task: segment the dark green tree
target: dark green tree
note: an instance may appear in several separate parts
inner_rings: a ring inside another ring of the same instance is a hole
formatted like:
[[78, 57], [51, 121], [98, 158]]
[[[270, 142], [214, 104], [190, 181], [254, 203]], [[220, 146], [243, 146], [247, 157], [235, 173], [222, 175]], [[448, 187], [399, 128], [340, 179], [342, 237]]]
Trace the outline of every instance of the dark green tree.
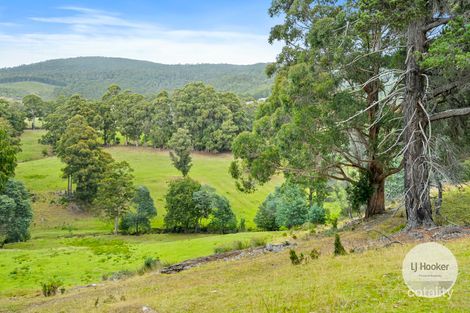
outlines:
[[1, 117], [0, 118], [0, 180], [0, 193], [7, 182], [9, 178], [14, 176], [17, 163], [16, 155], [20, 150], [19, 146], [19, 142], [14, 136], [14, 131], [11, 125], [8, 121]]
[[123, 161], [124, 162], [114, 162], [108, 165], [104, 174], [99, 182], [97, 195], [93, 203], [99, 211], [103, 212], [108, 217], [114, 220], [114, 234], [117, 235], [119, 223], [119, 219], [127, 213], [130, 209], [132, 201], [135, 196], [135, 189], [133, 185], [133, 179], [132, 170], [128, 163]]
[[174, 131], [172, 108], [172, 100], [167, 92], [163, 91], [157, 95], [153, 102], [155, 112], [152, 118], [152, 124], [149, 129], [148, 138], [151, 142], [154, 147], [158, 148], [162, 148], [166, 147]]
[[132, 202], [135, 207], [135, 211], [128, 212], [121, 218], [120, 228], [123, 232], [131, 234], [138, 234], [145, 233], [151, 230], [151, 223], [150, 219], [157, 215], [157, 211], [154, 205], [154, 202], [147, 187], [143, 186], [138, 186], [135, 191], [135, 195]]
[[32, 129], [34, 130], [35, 129], [36, 121], [37, 118], [42, 118], [44, 113], [44, 102], [39, 96], [32, 94], [24, 97], [23, 97], [22, 101], [26, 115], [27, 118], [31, 120]]
[[279, 226], [276, 221], [276, 217], [277, 201], [276, 197], [274, 193], [270, 193], [260, 206], [255, 216], [254, 221], [258, 228], [269, 231], [274, 231], [279, 230]]
[[100, 116], [100, 124], [98, 128], [102, 135], [104, 145], [107, 146], [115, 140], [117, 128], [117, 113], [116, 111], [119, 106], [117, 102], [119, 99], [119, 95], [121, 91], [120, 87], [116, 85], [110, 85], [105, 94], [102, 96], [101, 101], [98, 101], [96, 110]]
[[8, 102], [7, 100], [0, 98], [0, 117], [9, 122], [11, 127], [14, 131], [13, 136], [19, 136], [24, 130], [26, 126], [25, 119], [26, 117], [22, 109], [17, 104]]
[[[167, 213], [164, 218], [165, 228], [172, 231], [191, 231], [196, 229], [199, 227], [198, 222], [202, 215], [199, 207], [198, 209], [194, 200], [193, 194], [201, 189], [201, 185], [197, 182], [187, 177], [178, 179], [174, 180], [169, 183], [169, 187], [165, 197]], [[202, 213], [206, 212], [205, 207]]]
[[68, 121], [66, 130], [61, 137], [57, 145], [57, 153], [59, 157], [66, 165], [62, 170], [64, 178], [68, 178], [68, 186], [67, 191], [70, 196], [72, 192], [72, 183], [76, 183], [76, 189], [73, 196], [78, 200], [88, 203], [92, 202], [97, 192], [98, 185], [108, 165], [112, 160], [111, 156], [100, 148], [100, 144], [97, 132], [86, 123], [85, 119], [82, 116], [78, 115]]
[[212, 199], [211, 220], [208, 226], [209, 231], [219, 232], [223, 234], [229, 232], [233, 232], [237, 230], [237, 220], [235, 215], [232, 210], [228, 199], [224, 197], [217, 194], [213, 194]]
[[5, 243], [10, 242], [26, 241], [30, 238], [29, 229], [33, 216], [30, 201], [30, 196], [23, 184], [17, 180], [9, 179], [4, 188], [0, 193], [0, 247]]
[[384, 187], [386, 178], [401, 170], [402, 164], [396, 165], [400, 147], [396, 143], [398, 135], [397, 130], [400, 126], [399, 92], [395, 92], [393, 58], [399, 51], [399, 38], [388, 28], [382, 14], [362, 6], [362, 1], [336, 2], [275, 0], [269, 11], [271, 16], [282, 16], [283, 22], [271, 29], [270, 42], [279, 41], [284, 42], [284, 48], [277, 58], [277, 62], [267, 69], [270, 74], [277, 73], [272, 96], [260, 107], [252, 132], [240, 134], [232, 145], [238, 166], [238, 185], [246, 189], [267, 181], [278, 171], [282, 171], [287, 177], [295, 177], [307, 188], [313, 188], [311, 181], [331, 179], [355, 182], [351, 175], [351, 168], [369, 173], [369, 184], [374, 191], [367, 202], [366, 217], [385, 212]]
[[180, 128], [173, 135], [168, 143], [169, 148], [174, 151], [170, 151], [170, 156], [174, 166], [177, 170], [181, 172], [183, 176], [187, 176], [192, 165], [191, 160], [192, 160], [191, 156], [192, 142], [191, 137], [187, 129]]
[[51, 145], [55, 151], [56, 150], [58, 142], [63, 134], [64, 134], [68, 125], [68, 120], [78, 115], [82, 116], [87, 125], [97, 130], [101, 122], [101, 118], [96, 109], [96, 103], [85, 99], [78, 95], [74, 95], [68, 98], [59, 98], [58, 103], [55, 110], [44, 118], [44, 128], [48, 131], [41, 139], [41, 143]]
[[157, 211], [154, 204], [154, 200], [153, 200], [147, 187], [143, 186], [138, 186], [136, 189], [135, 195], [133, 199], [133, 202], [136, 207], [137, 212], [142, 215], [148, 218], [152, 218], [156, 216], [157, 216]]
[[315, 203], [309, 208], [308, 215], [308, 221], [315, 224], [325, 224], [327, 218], [327, 214], [326, 210], [322, 207]]
[[276, 216], [276, 222], [279, 226], [283, 226], [289, 228], [296, 226], [301, 225], [307, 221], [308, 209], [308, 204], [305, 192], [297, 185], [288, 183], [276, 189], [275, 194], [277, 199]]

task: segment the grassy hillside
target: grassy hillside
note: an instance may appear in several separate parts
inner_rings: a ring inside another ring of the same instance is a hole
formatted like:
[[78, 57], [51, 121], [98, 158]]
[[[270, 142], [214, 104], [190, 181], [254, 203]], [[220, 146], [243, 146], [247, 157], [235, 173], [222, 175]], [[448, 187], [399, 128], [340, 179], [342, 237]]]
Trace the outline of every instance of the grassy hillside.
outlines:
[[215, 64], [180, 65], [167, 65], [150, 62], [118, 58], [92, 57], [79, 57], [81, 58], [61, 59], [53, 60], [10, 68], [0, 69], [0, 94], [10, 97], [20, 97], [27, 93], [35, 93], [47, 98], [63, 94], [67, 95], [77, 93], [89, 98], [96, 98], [101, 97], [108, 86], [112, 84], [118, 84], [124, 89], [128, 89], [143, 94], [152, 94], [165, 89], [170, 90], [177, 88], [194, 81], [202, 81], [214, 86], [217, 90], [230, 91], [244, 96], [265, 97], [270, 93], [272, 80], [267, 77], [264, 70], [266, 64], [243, 65]]
[[222, 245], [229, 245], [235, 241], [249, 242], [255, 238], [272, 241], [277, 233], [241, 233], [225, 235], [215, 235], [201, 234], [197, 235], [167, 234], [152, 234], [140, 236], [116, 236], [110, 235], [76, 236], [72, 230], [64, 237], [55, 236], [39, 237], [24, 243], [10, 244], [0, 251], [0, 296], [27, 294], [39, 290], [41, 282], [53, 277], [61, 279], [67, 287], [101, 282], [103, 275], [121, 271], [136, 271], [141, 267], [147, 257], [158, 258], [165, 263], [176, 263], [187, 259], [213, 254], [215, 248]]
[[0, 96], [8, 98], [19, 99], [27, 95], [31, 94], [35, 94], [40, 95], [43, 99], [48, 100], [52, 99], [56, 96], [59, 91], [57, 87], [53, 85], [37, 82], [22, 81], [24, 82], [0, 83]]
[[[190, 172], [190, 176], [204, 184], [208, 184], [214, 187], [221, 194], [228, 198], [238, 219], [245, 218], [248, 226], [253, 226], [253, 219], [257, 209], [268, 193], [272, 191], [276, 185], [282, 183], [280, 178], [275, 179], [271, 182], [261, 187], [255, 192], [251, 194], [245, 194], [237, 190], [233, 181], [228, 172], [228, 168], [233, 156], [229, 154], [215, 154], [193, 153], [193, 166]], [[164, 198], [169, 180], [181, 176], [172, 165], [167, 151], [159, 151], [149, 148], [140, 148], [119, 146], [106, 149], [116, 160], [129, 162], [134, 171], [136, 185], [144, 185], [149, 188], [157, 206], [158, 215], [154, 222], [154, 226], [162, 226], [164, 213]], [[23, 151], [19, 156], [20, 161], [33, 160], [28, 162], [23, 162], [18, 165], [16, 172], [16, 177], [24, 182], [33, 193], [45, 195], [49, 192], [63, 191], [66, 187], [66, 183], [61, 177], [61, 169], [63, 165], [57, 157], [42, 158], [42, 146], [37, 143], [37, 139], [42, 135], [43, 131], [26, 131], [23, 137]], [[44, 227], [56, 226], [48, 224]], [[36, 221], [40, 225], [41, 221]]]
[[29, 130], [25, 130], [21, 137], [21, 152], [17, 156], [18, 162], [23, 162], [40, 159], [44, 157], [42, 151], [48, 148], [47, 146], [39, 144], [38, 141], [45, 132], [46, 131], [40, 130], [33, 131]]
[[[50, 298], [45, 298], [39, 295], [14, 299], [14, 301], [0, 300], [0, 305], [10, 312], [142, 312], [144, 306], [151, 308], [155, 312], [254, 312], [376, 312], [467, 312], [470, 304], [468, 295], [470, 291], [470, 247], [468, 238], [444, 243], [455, 255], [458, 261], [460, 274], [450, 299], [445, 297], [431, 299], [410, 297], [401, 273], [404, 256], [415, 244], [395, 245], [387, 248], [371, 249], [363, 253], [357, 253], [339, 257], [332, 257], [333, 237], [298, 240], [297, 250], [307, 253], [313, 248], [321, 250], [320, 258], [303, 265], [295, 266], [291, 265], [287, 251], [246, 258], [234, 261], [219, 261], [173, 275], [158, 274], [154, 273], [115, 282], [107, 282], [103, 285], [90, 288], [66, 290], [65, 294]], [[352, 232], [342, 233], [343, 242], [347, 250], [363, 243], [358, 241], [358, 236], [364, 236], [363, 232]]]

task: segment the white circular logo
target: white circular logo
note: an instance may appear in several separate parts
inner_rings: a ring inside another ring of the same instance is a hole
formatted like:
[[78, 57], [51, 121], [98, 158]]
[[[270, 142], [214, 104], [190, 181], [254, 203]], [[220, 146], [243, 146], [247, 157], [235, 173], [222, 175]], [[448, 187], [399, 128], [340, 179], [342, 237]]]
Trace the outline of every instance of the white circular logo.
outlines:
[[451, 289], [456, 281], [458, 273], [458, 266], [456, 258], [450, 250], [442, 245], [434, 242], [430, 242], [417, 245], [408, 252], [403, 262], [402, 272], [404, 280], [411, 291], [417, 296], [422, 297], [433, 298], [442, 296], [446, 294], [451, 295]]

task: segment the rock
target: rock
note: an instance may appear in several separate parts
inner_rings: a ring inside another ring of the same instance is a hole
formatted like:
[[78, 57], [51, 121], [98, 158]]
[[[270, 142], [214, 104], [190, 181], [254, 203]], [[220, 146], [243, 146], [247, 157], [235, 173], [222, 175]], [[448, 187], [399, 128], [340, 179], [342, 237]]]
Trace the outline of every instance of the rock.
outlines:
[[147, 313], [157, 313], [156, 311], [151, 308], [147, 306], [143, 306], [142, 308], [142, 312]]

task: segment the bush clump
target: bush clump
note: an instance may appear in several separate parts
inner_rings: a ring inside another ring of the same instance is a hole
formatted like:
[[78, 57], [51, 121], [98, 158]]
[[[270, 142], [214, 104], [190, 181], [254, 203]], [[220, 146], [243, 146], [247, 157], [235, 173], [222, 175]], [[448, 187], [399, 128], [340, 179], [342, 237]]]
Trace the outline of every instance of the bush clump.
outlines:
[[[42, 294], [46, 297], [53, 296], [57, 294], [57, 292], [62, 285], [63, 287], [63, 283], [60, 279], [56, 278], [53, 278], [48, 281], [44, 282], [41, 283], [42, 290]], [[60, 288], [62, 295], [65, 291], [65, 288]]]
[[337, 256], [341, 255], [345, 255], [347, 254], [346, 251], [341, 242], [339, 234], [336, 233], [335, 235], [334, 250], [334, 255]]

